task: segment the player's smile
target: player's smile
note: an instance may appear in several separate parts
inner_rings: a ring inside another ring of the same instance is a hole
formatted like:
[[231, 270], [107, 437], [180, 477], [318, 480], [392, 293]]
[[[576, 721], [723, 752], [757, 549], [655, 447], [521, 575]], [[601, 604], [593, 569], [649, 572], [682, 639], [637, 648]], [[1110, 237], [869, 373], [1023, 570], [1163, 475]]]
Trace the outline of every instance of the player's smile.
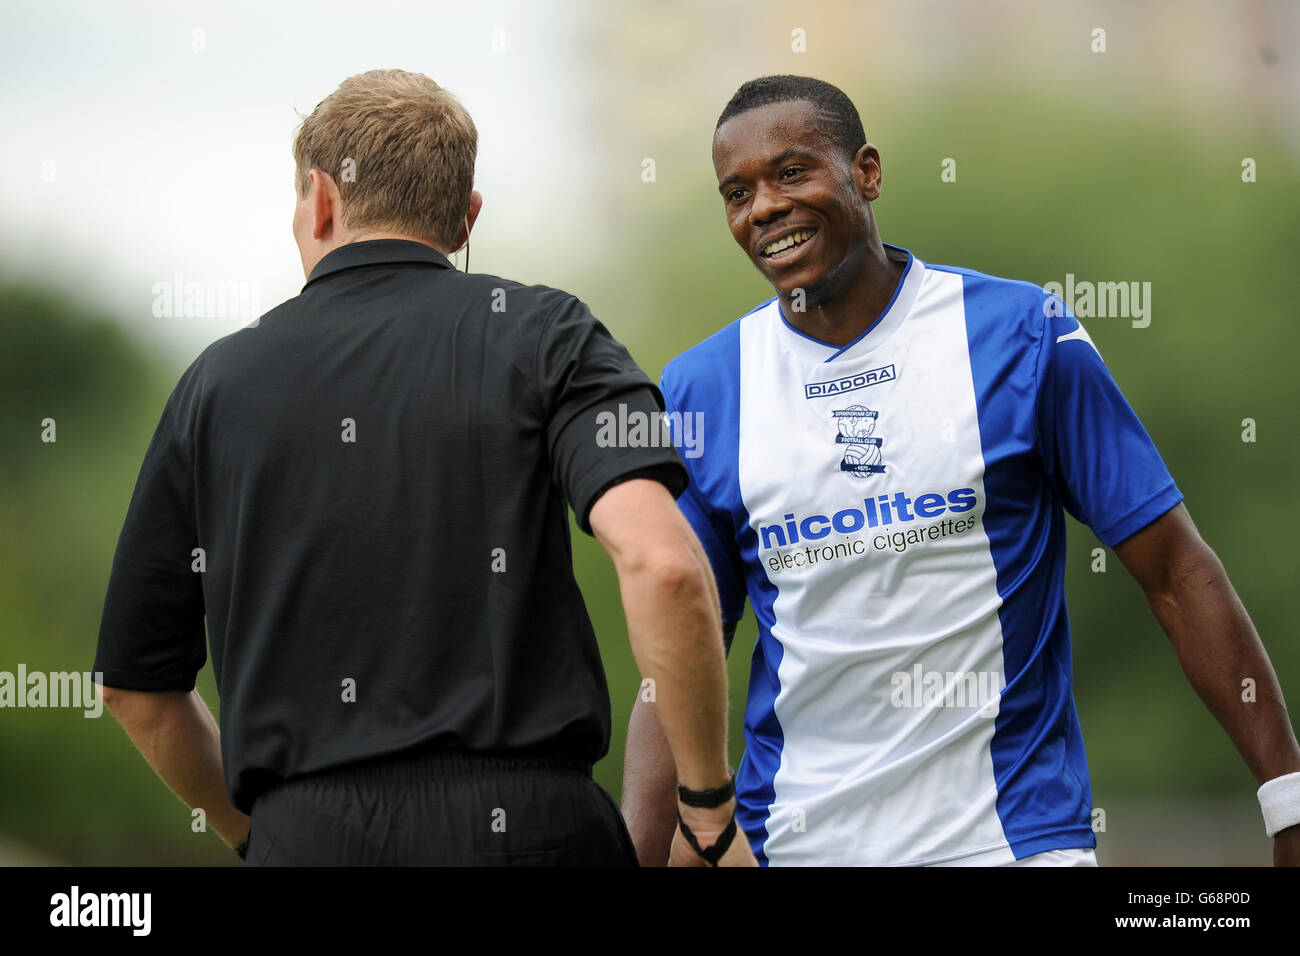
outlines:
[[763, 237], [759, 240], [758, 254], [769, 263], [782, 268], [803, 256], [819, 231], [816, 225], [792, 229], [786, 229], [774, 237]]

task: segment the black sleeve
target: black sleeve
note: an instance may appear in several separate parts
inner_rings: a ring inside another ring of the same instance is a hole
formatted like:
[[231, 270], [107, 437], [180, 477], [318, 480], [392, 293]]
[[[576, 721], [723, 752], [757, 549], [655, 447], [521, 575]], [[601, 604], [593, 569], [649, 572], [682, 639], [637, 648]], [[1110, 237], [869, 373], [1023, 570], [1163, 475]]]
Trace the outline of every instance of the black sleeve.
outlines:
[[566, 295], [550, 312], [538, 331], [536, 378], [546, 416], [547, 437], [554, 479], [573, 509], [580, 529], [590, 535], [589, 513], [592, 506], [610, 486], [637, 476], [660, 480], [676, 498], [687, 487], [687, 473], [663, 426], [663, 397], [622, 346], [577, 298]]
[[724, 654], [728, 657], [733, 642], [738, 623], [737, 621], [724, 621], [722, 625], [724, 648]]
[[103, 685], [134, 690], [191, 690], [206, 659], [203, 594], [200, 573], [192, 569], [198, 546], [188, 423], [192, 418], [195, 374], [192, 365], [169, 398], [144, 459], [116, 549], [100, 627], [94, 669]]

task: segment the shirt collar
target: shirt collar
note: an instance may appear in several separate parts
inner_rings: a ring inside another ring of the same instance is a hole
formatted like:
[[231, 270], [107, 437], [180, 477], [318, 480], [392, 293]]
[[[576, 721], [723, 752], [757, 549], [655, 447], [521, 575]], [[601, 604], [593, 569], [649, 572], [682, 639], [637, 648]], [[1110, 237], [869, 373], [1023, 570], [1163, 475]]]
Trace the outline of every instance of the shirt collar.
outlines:
[[853, 361], [875, 351], [889, 339], [911, 311], [922, 283], [925, 265], [907, 249], [882, 242], [887, 257], [892, 261], [904, 263], [904, 270], [885, 309], [875, 322], [850, 343], [840, 346], [817, 339], [802, 332], [791, 325], [781, 309], [779, 297], [773, 300], [776, 315], [784, 332], [783, 339], [792, 350], [809, 360], [821, 363]]
[[360, 266], [403, 263], [424, 263], [440, 268], [454, 269], [451, 262], [445, 255], [428, 245], [417, 241], [398, 239], [378, 239], [349, 243], [332, 251], [323, 257], [312, 270], [303, 289], [323, 277], [343, 270]]

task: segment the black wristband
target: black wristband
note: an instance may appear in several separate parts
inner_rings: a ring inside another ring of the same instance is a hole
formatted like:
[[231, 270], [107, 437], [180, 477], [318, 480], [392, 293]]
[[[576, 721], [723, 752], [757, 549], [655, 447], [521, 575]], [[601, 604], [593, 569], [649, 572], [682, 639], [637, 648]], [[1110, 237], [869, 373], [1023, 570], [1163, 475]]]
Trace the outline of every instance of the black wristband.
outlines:
[[721, 806], [735, 795], [734, 775], [722, 786], [714, 789], [695, 791], [678, 784], [679, 800], [688, 806], [706, 808]]
[[694, 851], [708, 862], [710, 866], [717, 867], [719, 861], [729, 848], [737, 832], [737, 823], [733, 814], [727, 826], [714, 844], [707, 848], [701, 848], [696, 837], [682, 818], [679, 811], [678, 820], [682, 834]]

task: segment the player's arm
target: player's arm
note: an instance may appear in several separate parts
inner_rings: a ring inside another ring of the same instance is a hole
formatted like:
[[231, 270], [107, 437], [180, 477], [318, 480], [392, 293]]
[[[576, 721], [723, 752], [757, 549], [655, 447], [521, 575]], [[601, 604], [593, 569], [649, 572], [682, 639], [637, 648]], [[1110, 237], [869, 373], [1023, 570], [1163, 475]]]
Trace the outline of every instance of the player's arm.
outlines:
[[[1300, 770], [1300, 756], [1278, 682], [1257, 635], [1214, 552], [1202, 541], [1182, 503], [1182, 496], [1150, 438], [1110, 374], [1086, 331], [1066, 309], [1049, 310], [1040, 354], [1038, 424], [1044, 459], [1068, 509], [1112, 548], [1141, 585], [1156, 618], [1165, 631], [1191, 684], [1232, 740], [1259, 782]], [[1300, 828], [1288, 826], [1275, 843], [1275, 862], [1300, 863]], [[1254, 680], [1255, 700], [1243, 700], [1243, 680]]]
[[102, 686], [105, 705], [155, 772], [188, 807], [203, 809], [207, 825], [232, 847], [239, 846], [249, 836], [250, 818], [233, 806], [226, 791], [217, 724], [196, 690], [139, 691]]
[[[1226, 731], [1259, 784], [1300, 770], [1300, 751], [1274, 670], [1252, 623], [1215, 553], [1202, 539], [1182, 504], [1116, 546], [1114, 551], [1142, 587], [1154, 615], [1169, 638], [1186, 676], [1206, 706]], [[1297, 824], [1275, 835], [1274, 858], [1277, 865], [1300, 865], [1300, 828]], [[1242, 693], [1253, 682], [1254, 697]]]
[[[670, 815], [663, 855], [680, 864], [703, 865], [703, 861], [678, 834], [674, 840], [677, 810], [703, 847], [713, 846], [733, 819], [735, 797], [715, 809], [678, 805], [675, 783], [697, 790], [719, 788], [730, 779], [727, 757], [727, 681], [719, 624], [720, 606], [707, 558], [668, 490], [655, 480], [635, 479], [612, 486], [592, 506], [589, 519], [594, 534], [610, 555], [617, 570], [632, 650], [642, 676], [653, 680], [657, 736], [653, 743], [659, 789]], [[743, 834], [735, 834], [722, 865], [755, 865], [754, 857]]]

